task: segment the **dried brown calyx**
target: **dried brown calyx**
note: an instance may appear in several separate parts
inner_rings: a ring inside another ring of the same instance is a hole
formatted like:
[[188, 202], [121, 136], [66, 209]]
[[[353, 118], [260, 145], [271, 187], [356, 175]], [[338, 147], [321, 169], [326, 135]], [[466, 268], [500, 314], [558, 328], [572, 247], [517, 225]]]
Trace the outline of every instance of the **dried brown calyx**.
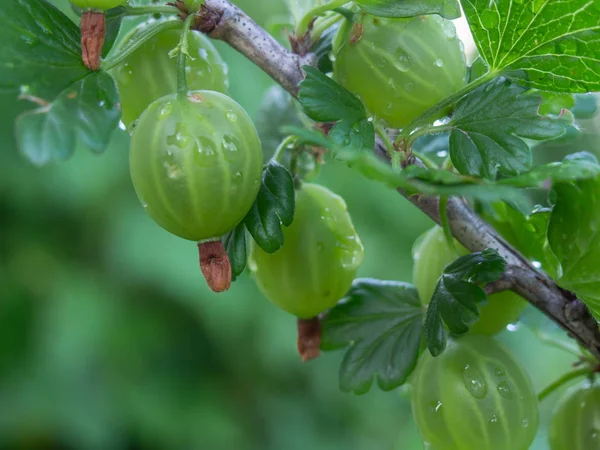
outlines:
[[205, 242], [198, 244], [201, 270], [211, 290], [215, 292], [223, 292], [230, 288], [232, 280], [232, 273], [230, 261], [226, 250], [221, 240]]
[[104, 43], [106, 31], [106, 22], [104, 12], [84, 11], [81, 17], [81, 37], [82, 59], [84, 65], [89, 69], [95, 71], [100, 70], [102, 50]]
[[297, 344], [298, 352], [304, 362], [314, 359], [320, 356], [321, 332], [321, 324], [318, 316], [310, 319], [297, 319], [298, 337]]

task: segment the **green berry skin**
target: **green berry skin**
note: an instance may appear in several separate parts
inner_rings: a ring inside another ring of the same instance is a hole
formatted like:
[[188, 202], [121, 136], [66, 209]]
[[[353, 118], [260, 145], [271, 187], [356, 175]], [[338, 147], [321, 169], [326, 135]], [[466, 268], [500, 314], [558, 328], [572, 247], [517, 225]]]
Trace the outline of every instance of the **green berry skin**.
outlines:
[[432, 106], [462, 88], [466, 81], [466, 65], [461, 43], [457, 37], [453, 23], [436, 15], [429, 15], [403, 19], [391, 19], [362, 15], [360, 21], [363, 27], [362, 37], [356, 26], [353, 31], [348, 21], [341, 27], [335, 39], [333, 50], [334, 64], [334, 77], [340, 84], [359, 97], [371, 114], [395, 128], [404, 128], [415, 118]]
[[296, 192], [296, 206], [294, 220], [290, 227], [284, 229], [284, 243], [281, 249], [270, 255], [253, 242], [249, 264], [257, 284], [266, 297], [282, 309], [300, 318], [311, 318], [332, 307], [343, 297], [350, 288], [364, 255], [363, 246], [355, 230], [343, 199], [322, 186], [306, 183]]
[[[166, 95], [175, 93], [177, 89], [177, 58], [173, 58], [168, 55], [179, 43], [181, 32], [175, 28], [161, 32], [145, 42], [130, 55], [125, 61], [111, 72], [116, 81], [121, 99], [122, 111], [122, 121], [129, 128], [138, 119], [150, 103]], [[187, 82], [190, 90], [211, 90], [226, 94], [228, 89], [228, 69], [217, 50], [207, 37], [197, 32], [190, 32], [188, 41], [191, 58], [187, 58], [186, 73]], [[123, 39], [120, 48], [129, 44], [146, 24], [142, 23], [135, 28]]]
[[140, 201], [150, 215], [161, 227], [182, 238], [195, 241], [203, 241], [220, 237], [235, 227], [245, 216], [253, 204], [260, 187], [262, 172], [262, 147], [253, 123], [242, 107], [226, 95], [212, 91], [192, 91], [185, 96], [174, 94], [166, 96], [152, 103], [140, 118], [132, 136], [130, 151], [130, 167], [133, 184]]
[[125, 2], [125, 0], [70, 0], [71, 3], [76, 6], [83, 9], [90, 9], [107, 10], [119, 6]]
[[[413, 251], [413, 283], [417, 288], [421, 300], [424, 305], [428, 305], [438, 280], [446, 266], [459, 257], [471, 253], [455, 240], [455, 246], [459, 256], [457, 256], [447, 243], [442, 227], [436, 226], [424, 234], [417, 242]], [[506, 291], [490, 295], [486, 304], [479, 306], [480, 317], [473, 325], [470, 332], [479, 334], [494, 335], [505, 329], [508, 324], [516, 322], [520, 314], [528, 303], [514, 292]]]
[[585, 382], [566, 392], [557, 405], [552, 417], [549, 428], [549, 442], [551, 450], [600, 450], [600, 384], [592, 384]]
[[491, 337], [482, 335], [467, 335], [450, 342], [444, 353], [434, 358], [427, 350], [422, 356], [412, 377], [413, 388], [412, 405], [414, 418], [424, 440], [437, 450], [527, 450], [535, 437], [537, 430], [539, 417], [537, 397], [529, 377], [508, 351]]

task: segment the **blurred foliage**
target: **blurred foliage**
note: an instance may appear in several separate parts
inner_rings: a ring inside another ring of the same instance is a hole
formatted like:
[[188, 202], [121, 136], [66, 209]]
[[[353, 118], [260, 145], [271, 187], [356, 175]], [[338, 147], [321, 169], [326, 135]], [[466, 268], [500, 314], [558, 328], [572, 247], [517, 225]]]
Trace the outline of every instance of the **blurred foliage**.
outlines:
[[[15, 116], [29, 106], [12, 95], [0, 94], [0, 131], [3, 147], [0, 157], [0, 449], [94, 449], [327, 450], [409, 450], [423, 447], [411, 417], [410, 403], [403, 391], [383, 393], [375, 389], [360, 398], [338, 391], [338, 371], [343, 352], [329, 353], [314, 362], [302, 364], [295, 351], [295, 319], [263, 299], [247, 274], [242, 275], [227, 294], [215, 295], [208, 290], [199, 270], [195, 245], [177, 238], [160, 229], [144, 212], [132, 188], [128, 171], [128, 137], [122, 130], [115, 133], [108, 153], [99, 156], [79, 150], [69, 162], [38, 169], [29, 165], [16, 149], [13, 128]], [[362, 178], [341, 164], [332, 163], [322, 169], [317, 180], [345, 198], [366, 249], [366, 258], [358, 276], [410, 281], [412, 268], [411, 245], [432, 223], [395, 192]], [[568, 368], [574, 358], [539, 342], [526, 326], [500, 335], [528, 370], [539, 390]], [[231, 93], [255, 118], [264, 92], [273, 84], [268, 77], [234, 51], [217, 42], [230, 67]], [[539, 161], [560, 159], [566, 151], [585, 150], [600, 152], [596, 123], [587, 120], [581, 135], [536, 147]], [[238, 0], [237, 4], [262, 24], [286, 11], [283, 1]], [[546, 449], [546, 428], [557, 393], [544, 402], [536, 450]], [[72, 15], [65, 0], [54, 2]], [[527, 314], [540, 319], [535, 310]]]

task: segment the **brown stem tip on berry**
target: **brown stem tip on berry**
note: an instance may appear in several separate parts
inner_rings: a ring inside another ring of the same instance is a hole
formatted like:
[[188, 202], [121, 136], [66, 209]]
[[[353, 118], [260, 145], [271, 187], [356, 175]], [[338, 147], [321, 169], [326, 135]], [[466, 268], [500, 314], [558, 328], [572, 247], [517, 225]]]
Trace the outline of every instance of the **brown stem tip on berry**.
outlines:
[[315, 317], [310, 319], [297, 319], [298, 337], [297, 344], [298, 352], [304, 362], [314, 359], [320, 356], [321, 332], [321, 324], [318, 317]]
[[221, 240], [198, 243], [201, 270], [211, 290], [215, 292], [223, 292], [230, 288], [232, 280], [232, 273], [230, 261], [226, 250]]
[[82, 59], [84, 65], [89, 69], [95, 71], [100, 69], [102, 50], [104, 43], [106, 31], [106, 22], [104, 12], [84, 11], [81, 17], [81, 37]]

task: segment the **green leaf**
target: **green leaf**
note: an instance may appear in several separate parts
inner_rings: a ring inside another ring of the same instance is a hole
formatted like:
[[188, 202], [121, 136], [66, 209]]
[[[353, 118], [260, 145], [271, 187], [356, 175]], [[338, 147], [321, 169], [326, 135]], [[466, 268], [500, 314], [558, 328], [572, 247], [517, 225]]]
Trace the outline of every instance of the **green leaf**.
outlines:
[[502, 276], [506, 264], [503, 258], [493, 249], [485, 249], [484, 251], [470, 254], [459, 258], [445, 268], [437, 284], [427, 310], [425, 322], [425, 331], [427, 346], [432, 356], [438, 356], [445, 349], [445, 335], [440, 320], [444, 322], [454, 334], [463, 334], [468, 332], [479, 316], [478, 304], [486, 301], [486, 295], [479, 285], [496, 281]]
[[561, 183], [555, 186], [556, 203], [553, 209], [548, 230], [548, 237], [550, 246], [560, 263], [557, 283], [563, 288], [573, 292], [586, 303], [598, 321], [600, 318], [600, 176], [593, 179]]
[[489, 68], [484, 60], [479, 56], [478, 56], [471, 65], [468, 69], [468, 81], [469, 83], [479, 78], [488, 72]]
[[304, 66], [303, 68], [308, 76], [300, 83], [299, 100], [306, 114], [314, 120], [321, 122], [331, 122], [341, 120], [346, 120], [352, 123], [367, 118], [366, 110], [360, 100], [340, 85], [317, 69], [309, 66]]
[[401, 171], [396, 171], [386, 162], [369, 151], [359, 150], [352, 147], [342, 147], [318, 132], [292, 127], [284, 127], [285, 132], [299, 136], [299, 143], [309, 144], [329, 149], [335, 158], [344, 162], [361, 173], [365, 177], [385, 184], [394, 189], [403, 189], [412, 194], [460, 196], [487, 201], [502, 199], [517, 202], [523, 200], [523, 195], [516, 189], [510, 186], [502, 186], [479, 179], [470, 177], [439, 169], [435, 170], [414, 166], [410, 166]]
[[424, 323], [426, 344], [431, 355], [435, 357], [440, 355], [445, 350], [447, 343], [446, 335], [442, 320], [438, 308], [438, 304], [435, 296], [428, 305], [427, 311]]
[[417, 361], [422, 335], [422, 317], [421, 306], [416, 288], [408, 283], [370, 279], [356, 279], [348, 293], [337, 306], [330, 310], [323, 322], [322, 350], [330, 350], [348, 346], [339, 374], [341, 390], [359, 395], [367, 392], [376, 377], [378, 386], [386, 392], [403, 384], [414, 369]]
[[112, 133], [116, 128], [120, 117], [119, 96], [113, 79], [105, 72], [95, 72], [75, 83], [63, 91], [50, 103], [37, 109], [26, 112], [16, 119], [16, 132], [21, 150], [30, 161], [37, 165], [42, 165], [52, 161], [67, 159], [74, 151], [78, 139], [91, 150], [95, 152], [102, 152], [109, 143]]
[[359, 150], [373, 150], [375, 143], [375, 134], [373, 124], [366, 119], [363, 119], [355, 123], [345, 120], [338, 122], [330, 131], [328, 136], [334, 143], [340, 147], [347, 147]]
[[455, 19], [461, 16], [460, 6], [456, 0], [405, 0], [401, 1], [395, 0], [357, 0], [355, 2], [360, 8], [373, 15], [383, 17], [411, 17], [429, 14], [438, 14], [447, 19]]
[[554, 277], [559, 262], [548, 247], [547, 232], [551, 210], [543, 208], [536, 208], [531, 214], [525, 215], [505, 202], [498, 202], [491, 205], [483, 212], [482, 217], [493, 226], [495, 230], [529, 260], [539, 263], [544, 271]]
[[105, 11], [106, 25], [106, 34], [102, 52], [102, 58], [106, 57], [112, 48], [116, 40], [119, 33], [122, 20], [126, 17], [127, 8], [121, 6]]
[[600, 4], [594, 0], [573, 0], [565, 1], [531, 0], [524, 1], [510, 0], [466, 0], [461, 3], [479, 51], [493, 71], [497, 73], [512, 71], [525, 76], [524, 81], [531, 87], [562, 92], [587, 92], [600, 90], [600, 53], [599, 49], [600, 35]]
[[88, 73], [81, 60], [80, 35], [79, 28], [64, 14], [45, 0], [3, 0], [0, 4], [0, 43], [0, 90], [21, 91], [49, 102], [75, 81], [80, 79]]
[[245, 225], [243, 222], [223, 237], [223, 243], [224, 245], [230, 260], [232, 271], [233, 281], [242, 274], [246, 267], [247, 261], [246, 233], [245, 229]]
[[571, 110], [575, 104], [575, 100], [573, 94], [542, 91], [537, 91], [537, 95], [540, 95], [542, 99], [542, 103], [539, 107], [538, 113], [543, 116], [552, 114], [553, 115], [560, 115], [564, 109]]
[[285, 167], [273, 161], [263, 170], [262, 184], [254, 204], [244, 220], [246, 227], [258, 245], [266, 252], [273, 253], [283, 245], [283, 233], [280, 226], [290, 226], [293, 220], [295, 205], [294, 183], [291, 175]]
[[322, 34], [320, 38], [313, 46], [311, 50], [315, 55], [317, 59], [317, 67], [320, 72], [325, 73], [333, 72], [333, 64], [330, 57], [333, 39], [339, 30], [339, 24], [330, 27]]
[[600, 174], [600, 166], [596, 161], [585, 159], [568, 159], [562, 162], [558, 162], [536, 167], [524, 174], [518, 176], [497, 181], [498, 185], [509, 185], [520, 188], [527, 188], [536, 187], [549, 189], [552, 183], [565, 182], [593, 178]]
[[450, 155], [455, 168], [461, 173], [494, 180], [498, 172], [504, 175], [517, 175], [528, 170], [531, 166], [531, 152], [529, 147], [521, 138], [540, 140], [555, 138], [561, 136], [572, 122], [572, 115], [567, 113], [557, 117], [540, 116], [537, 111], [541, 101], [538, 95], [524, 95], [525, 89], [502, 79], [498, 79], [476, 89], [459, 102], [452, 118], [448, 125], [452, 130], [450, 134]]

